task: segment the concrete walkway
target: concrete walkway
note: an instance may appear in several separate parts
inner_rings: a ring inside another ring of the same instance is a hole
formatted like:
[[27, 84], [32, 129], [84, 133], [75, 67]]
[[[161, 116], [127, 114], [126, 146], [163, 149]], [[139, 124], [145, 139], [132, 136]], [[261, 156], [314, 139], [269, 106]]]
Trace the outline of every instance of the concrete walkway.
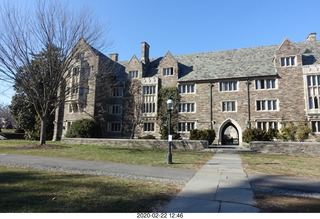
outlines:
[[215, 154], [212, 159], [203, 166], [192, 178], [185, 186], [179, 194], [174, 198], [171, 201], [164, 209], [165, 212], [188, 212], [199, 213], [203, 212], [207, 213], [228, 212], [234, 212], [238, 213], [243, 212], [259, 212], [260, 210], [254, 206], [254, 195], [248, 180], [247, 176], [243, 170], [241, 159], [239, 154], [223, 153], [225, 154]]

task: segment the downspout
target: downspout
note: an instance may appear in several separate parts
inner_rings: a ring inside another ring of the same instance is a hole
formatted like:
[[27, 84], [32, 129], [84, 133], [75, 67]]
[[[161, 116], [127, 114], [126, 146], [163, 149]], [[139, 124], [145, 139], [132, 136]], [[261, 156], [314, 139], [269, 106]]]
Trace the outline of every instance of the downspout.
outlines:
[[210, 126], [212, 131], [213, 129], [213, 109], [212, 111], [213, 101], [212, 90], [213, 86], [214, 86], [212, 82], [211, 81], [209, 85], [210, 87]]
[[250, 88], [251, 82], [248, 78], [246, 82], [247, 86], [247, 91], [248, 107], [248, 119], [247, 128], [251, 129], [251, 114], [250, 99]]

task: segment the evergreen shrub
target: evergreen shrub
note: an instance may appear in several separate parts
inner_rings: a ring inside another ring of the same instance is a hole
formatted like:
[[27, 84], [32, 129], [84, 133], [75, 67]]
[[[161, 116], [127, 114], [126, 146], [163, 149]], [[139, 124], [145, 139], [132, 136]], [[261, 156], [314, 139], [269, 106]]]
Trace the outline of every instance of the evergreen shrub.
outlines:
[[208, 145], [211, 145], [215, 139], [216, 135], [215, 131], [213, 130], [203, 130], [193, 129], [195, 130], [190, 130], [190, 140], [206, 140], [208, 141]]
[[72, 123], [72, 124], [69, 130], [67, 131], [66, 136], [68, 138], [94, 138], [101, 137], [101, 132], [99, 126], [94, 120], [88, 119], [81, 119], [83, 120], [78, 120]]

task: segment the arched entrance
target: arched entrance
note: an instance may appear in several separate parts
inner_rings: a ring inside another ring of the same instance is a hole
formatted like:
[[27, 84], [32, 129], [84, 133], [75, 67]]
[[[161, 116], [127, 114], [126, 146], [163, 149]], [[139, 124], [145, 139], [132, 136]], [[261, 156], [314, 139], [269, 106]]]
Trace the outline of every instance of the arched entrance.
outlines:
[[237, 122], [232, 119], [227, 119], [226, 121], [222, 123], [219, 129], [219, 142], [223, 145], [240, 145], [242, 142], [242, 133], [241, 128]]

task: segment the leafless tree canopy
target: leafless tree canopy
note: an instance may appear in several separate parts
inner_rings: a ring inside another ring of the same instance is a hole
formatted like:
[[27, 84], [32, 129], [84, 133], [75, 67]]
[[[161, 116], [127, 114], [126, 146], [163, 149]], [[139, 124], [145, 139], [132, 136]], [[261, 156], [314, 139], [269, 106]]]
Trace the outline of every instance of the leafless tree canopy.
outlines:
[[[0, 81], [3, 80], [15, 83], [19, 82], [19, 86], [27, 96], [27, 101], [32, 103], [44, 126], [48, 115], [54, 111], [50, 106], [54, 105], [54, 109], [60, 104], [59, 97], [52, 99], [52, 94], [56, 95], [62, 82], [66, 75], [72, 67], [72, 61], [82, 48], [74, 46], [82, 39], [99, 50], [103, 50], [110, 46], [110, 40], [104, 39], [108, 30], [108, 25], [102, 26], [89, 9], [84, 8], [77, 12], [69, 10], [69, 6], [62, 1], [47, 1], [37, 0], [35, 9], [25, 9], [25, 5], [20, 7], [10, 1], [3, 3], [0, 7], [1, 26], [0, 43]], [[44, 50], [47, 52], [46, 57], [46, 61], [44, 65], [38, 64], [41, 68], [33, 69], [33, 60], [35, 55], [41, 54]], [[56, 56], [56, 50], [52, 49], [54, 47], [59, 49], [59, 64], [54, 63]], [[42, 138], [39, 143], [45, 143]], [[21, 74], [21, 69], [23, 69], [24, 74]]]

